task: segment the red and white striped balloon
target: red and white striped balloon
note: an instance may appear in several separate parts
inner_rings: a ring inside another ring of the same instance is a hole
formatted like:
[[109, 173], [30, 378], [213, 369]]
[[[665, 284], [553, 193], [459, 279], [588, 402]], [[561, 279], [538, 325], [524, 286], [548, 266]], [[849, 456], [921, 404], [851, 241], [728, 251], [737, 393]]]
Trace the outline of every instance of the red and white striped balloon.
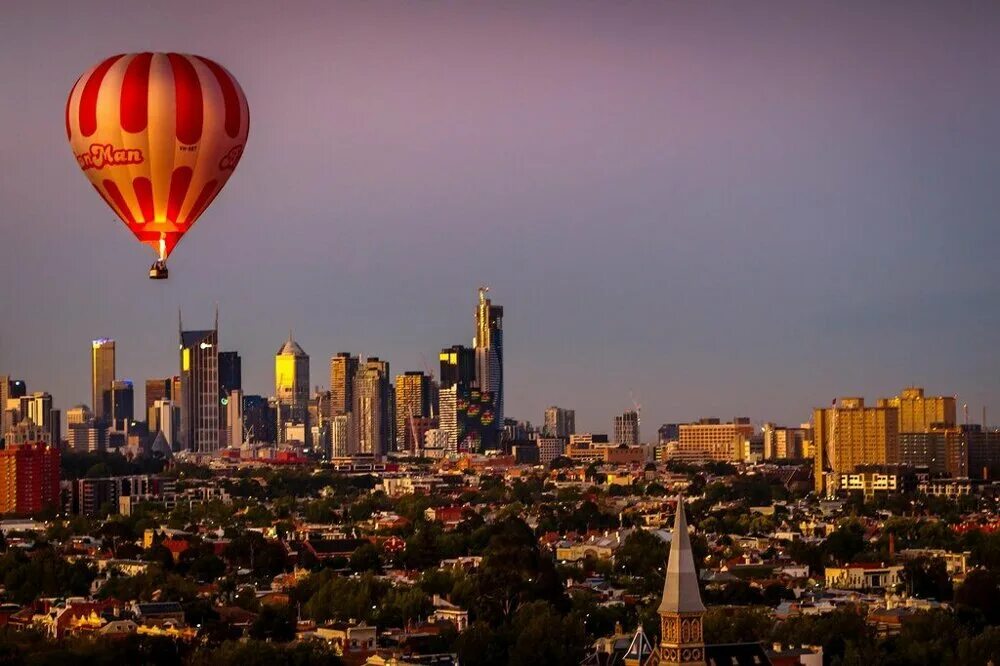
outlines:
[[141, 242], [151, 245], [162, 259], [166, 258], [227, 182], [242, 155], [249, 129], [249, 109], [240, 85], [228, 71], [209, 59], [191, 55], [149, 52], [111, 56], [82, 75], [73, 87], [66, 104], [66, 129], [75, 157], [94, 188]]

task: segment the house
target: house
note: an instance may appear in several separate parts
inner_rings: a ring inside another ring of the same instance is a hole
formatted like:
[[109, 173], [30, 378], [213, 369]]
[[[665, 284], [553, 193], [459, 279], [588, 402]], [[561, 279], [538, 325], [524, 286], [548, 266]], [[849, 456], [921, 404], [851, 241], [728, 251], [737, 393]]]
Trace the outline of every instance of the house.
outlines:
[[884, 564], [868, 563], [854, 563], [841, 567], [826, 567], [825, 572], [826, 587], [850, 590], [867, 590], [892, 588], [900, 583], [900, 573], [904, 567], [897, 565], [884, 566]]
[[463, 631], [469, 626], [469, 614], [467, 610], [463, 609], [438, 595], [433, 595], [432, 600], [434, 611], [430, 618], [431, 622], [443, 621], [452, 623], [456, 628], [459, 633]]

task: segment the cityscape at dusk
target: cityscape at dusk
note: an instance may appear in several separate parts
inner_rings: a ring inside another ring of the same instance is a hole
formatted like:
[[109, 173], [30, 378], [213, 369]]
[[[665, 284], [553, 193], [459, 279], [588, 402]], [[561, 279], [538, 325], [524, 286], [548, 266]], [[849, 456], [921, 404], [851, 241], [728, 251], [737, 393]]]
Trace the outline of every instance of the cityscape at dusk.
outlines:
[[402, 666], [950, 666], [1000, 664], [1000, 269], [995, 219], [1000, 208], [1000, 5], [989, 2], [673, 2], [654, 0], [169, 2], [13, 2], [0, 15], [0, 202], [0, 664], [130, 664]]

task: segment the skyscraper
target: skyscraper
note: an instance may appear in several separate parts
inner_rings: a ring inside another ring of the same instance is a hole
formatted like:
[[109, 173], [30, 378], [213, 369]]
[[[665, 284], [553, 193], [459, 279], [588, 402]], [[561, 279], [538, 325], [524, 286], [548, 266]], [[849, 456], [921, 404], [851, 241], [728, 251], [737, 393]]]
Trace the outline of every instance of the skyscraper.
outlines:
[[275, 411], [267, 399], [259, 395], [243, 395], [243, 411], [244, 429], [247, 441], [253, 443], [274, 443], [276, 439], [276, 416]]
[[13, 418], [8, 412], [7, 403], [11, 396], [11, 381], [9, 376], [4, 375], [0, 375], [0, 438], [4, 438], [13, 425]]
[[91, 371], [92, 410], [96, 419], [101, 420], [110, 420], [111, 402], [110, 393], [115, 376], [115, 340], [103, 338], [92, 341], [91, 360]]
[[218, 361], [218, 320], [216, 315], [215, 327], [210, 330], [180, 331], [181, 418], [180, 449], [200, 453], [211, 453], [218, 450], [220, 442], [220, 411]]
[[639, 418], [637, 411], [627, 411], [614, 418], [614, 443], [618, 445], [635, 446], [640, 443]]
[[148, 428], [150, 434], [155, 437], [158, 432], [162, 434], [171, 451], [177, 451], [180, 429], [180, 408], [172, 401], [168, 399], [158, 399], [150, 409]]
[[[414, 419], [430, 416], [430, 377], [422, 371], [409, 371], [396, 377], [395, 392], [395, 450], [400, 451], [405, 450], [408, 439], [407, 432], [411, 427], [410, 419]], [[413, 442], [413, 446], [419, 446], [420, 438], [414, 438], [411, 433], [409, 440]]]
[[353, 386], [353, 402], [350, 421], [351, 431], [351, 454], [355, 455], [380, 457], [387, 453], [393, 440], [393, 423], [390, 417], [391, 403], [389, 363], [376, 357], [369, 357], [358, 369]]
[[155, 434], [155, 430], [152, 426], [153, 417], [151, 415], [151, 410], [157, 400], [169, 400], [173, 399], [172, 392], [172, 378], [158, 378], [156, 379], [147, 379], [145, 383], [145, 410], [147, 422], [150, 424], [150, 430], [151, 434]]
[[279, 408], [279, 433], [283, 433], [285, 423], [302, 424], [308, 433], [309, 373], [309, 357], [293, 339], [290, 331], [288, 339], [278, 351], [275, 357], [275, 393]]
[[550, 437], [566, 438], [575, 433], [575, 411], [554, 406], [546, 409], [544, 419], [543, 433]]
[[830, 408], [818, 408], [814, 410], [813, 433], [814, 441], [815, 486], [817, 494], [824, 493], [831, 494], [839, 490], [839, 482], [841, 474], [852, 473], [859, 465], [880, 465], [895, 464], [901, 462], [898, 433], [899, 421], [898, 408], [889, 406], [866, 407], [863, 398], [857, 397], [839, 398]]
[[439, 355], [440, 367], [440, 390], [446, 389], [458, 384], [468, 387], [473, 386], [476, 382], [476, 353], [474, 349], [460, 345], [456, 345], [442, 350]]
[[490, 299], [486, 298], [489, 287], [480, 287], [478, 291], [479, 300], [475, 314], [476, 332], [473, 340], [476, 362], [476, 378], [480, 391], [491, 394], [493, 402], [493, 415], [497, 430], [502, 429], [504, 417], [503, 340], [502, 320], [503, 316], [503, 306], [493, 306]]
[[358, 370], [359, 358], [346, 353], [339, 353], [330, 360], [330, 414], [334, 416], [350, 412], [353, 404], [353, 383]]
[[111, 409], [108, 419], [112, 425], [112, 429], [118, 431], [125, 431], [130, 423], [134, 418], [134, 391], [132, 382], [128, 380], [116, 380], [112, 383], [110, 404]]
[[49, 441], [58, 445], [59, 424], [54, 422], [53, 398], [48, 392], [36, 392], [28, 396], [20, 397], [20, 412], [22, 419], [26, 418], [42, 429], [49, 437]]
[[220, 394], [227, 397], [234, 390], [242, 390], [242, 369], [241, 358], [238, 352], [234, 351], [219, 352], [218, 358], [219, 368], [219, 378]]

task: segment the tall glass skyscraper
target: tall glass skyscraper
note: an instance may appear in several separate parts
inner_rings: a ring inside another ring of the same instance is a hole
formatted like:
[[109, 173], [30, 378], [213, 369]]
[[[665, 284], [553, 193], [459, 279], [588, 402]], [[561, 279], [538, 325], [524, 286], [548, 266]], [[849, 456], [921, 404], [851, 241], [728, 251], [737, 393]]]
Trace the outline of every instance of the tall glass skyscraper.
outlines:
[[181, 423], [180, 449], [198, 453], [211, 453], [218, 450], [220, 442], [220, 414], [218, 352], [218, 319], [216, 315], [215, 327], [210, 330], [180, 331]]
[[502, 328], [503, 306], [494, 306], [486, 296], [489, 287], [480, 287], [478, 291], [479, 300], [475, 315], [476, 333], [472, 344], [475, 350], [477, 383], [480, 390], [492, 396], [494, 422], [498, 430], [502, 428], [503, 420], [504, 387], [503, 376], [503, 332]]
[[95, 418], [100, 421], [108, 422], [111, 417], [111, 394], [112, 384], [115, 379], [115, 340], [103, 338], [92, 341], [91, 360], [92, 371], [91, 376], [92, 401], [91, 408]]
[[275, 392], [280, 412], [279, 433], [284, 433], [284, 424], [289, 423], [306, 425], [304, 432], [308, 433], [309, 373], [309, 357], [289, 333], [289, 338], [275, 355]]

